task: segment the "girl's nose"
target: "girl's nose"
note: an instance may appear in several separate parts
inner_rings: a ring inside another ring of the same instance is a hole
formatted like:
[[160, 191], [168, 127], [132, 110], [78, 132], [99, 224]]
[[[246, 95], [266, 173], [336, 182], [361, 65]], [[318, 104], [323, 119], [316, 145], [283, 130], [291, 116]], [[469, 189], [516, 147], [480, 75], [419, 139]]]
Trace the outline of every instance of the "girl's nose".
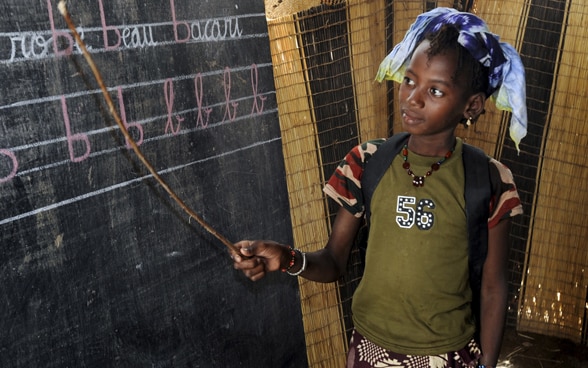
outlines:
[[424, 102], [423, 98], [422, 93], [419, 88], [414, 88], [409, 95], [407, 100], [411, 104], [409, 105], [415, 106], [422, 107]]

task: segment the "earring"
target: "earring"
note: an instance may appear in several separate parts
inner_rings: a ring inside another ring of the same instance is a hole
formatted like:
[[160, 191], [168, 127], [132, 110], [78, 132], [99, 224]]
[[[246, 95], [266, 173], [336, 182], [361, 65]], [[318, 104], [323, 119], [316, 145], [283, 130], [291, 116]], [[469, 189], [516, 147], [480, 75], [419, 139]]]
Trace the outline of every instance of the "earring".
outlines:
[[466, 126], [469, 127], [473, 124], [473, 119], [471, 116], [467, 119]]

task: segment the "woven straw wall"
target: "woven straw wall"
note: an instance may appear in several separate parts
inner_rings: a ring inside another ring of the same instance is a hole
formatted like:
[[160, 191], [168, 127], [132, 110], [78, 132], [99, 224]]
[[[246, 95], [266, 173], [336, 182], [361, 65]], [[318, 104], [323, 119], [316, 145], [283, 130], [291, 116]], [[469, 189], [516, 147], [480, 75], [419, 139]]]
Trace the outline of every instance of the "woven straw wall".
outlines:
[[[375, 1], [309, 1], [265, 0], [286, 166], [295, 245], [305, 251], [321, 249], [327, 240], [335, 207], [322, 193], [322, 187], [342, 157], [357, 143], [377, 137], [384, 137], [401, 129], [395, 114], [396, 85], [374, 83], [374, 77], [380, 61], [402, 37], [417, 15], [436, 6], [448, 6], [473, 12], [485, 19], [492, 30], [520, 51], [527, 72], [529, 120], [529, 133], [518, 155], [507, 134], [509, 114], [497, 111], [489, 102], [485, 114], [472, 129], [458, 129], [458, 135], [505, 163], [513, 171], [526, 212], [515, 219], [511, 231], [509, 324], [521, 330], [568, 338], [578, 342], [586, 342], [587, 280], [588, 251], [585, 241], [588, 236], [588, 226], [582, 215], [587, 203], [587, 162], [588, 126], [585, 122], [588, 99], [585, 86], [588, 75], [588, 55], [583, 43], [585, 39], [583, 25], [588, 15], [588, 5], [563, 1]], [[349, 310], [351, 296], [360, 277], [361, 267], [354, 254], [350, 267], [350, 274], [337, 284], [319, 284], [300, 279], [300, 291], [310, 366], [323, 367], [339, 367], [344, 365], [349, 333], [351, 328]]]
[[588, 201], [588, 161], [587, 157], [588, 127], [586, 123], [588, 112], [588, 51], [586, 47], [586, 20], [588, 16], [588, 5], [584, 2], [551, 2], [529, 15], [543, 15], [554, 25], [545, 31], [541, 24], [533, 24], [537, 32], [552, 33], [557, 43], [548, 44], [540, 38], [530, 37], [538, 48], [544, 48], [555, 55], [551, 82], [548, 99], [542, 101], [546, 106], [544, 121], [537, 121], [543, 125], [536, 178], [537, 182], [531, 211], [532, 225], [528, 240], [526, 271], [526, 277], [521, 293], [519, 323], [519, 329], [562, 337], [586, 344], [588, 299], [588, 245], [588, 224], [583, 217]]

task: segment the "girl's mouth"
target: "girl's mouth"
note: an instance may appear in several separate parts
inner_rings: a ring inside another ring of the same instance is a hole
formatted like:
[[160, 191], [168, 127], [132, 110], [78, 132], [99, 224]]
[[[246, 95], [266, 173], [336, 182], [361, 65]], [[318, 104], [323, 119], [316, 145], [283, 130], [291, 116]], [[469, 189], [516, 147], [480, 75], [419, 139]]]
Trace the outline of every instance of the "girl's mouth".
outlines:
[[402, 110], [401, 116], [403, 121], [408, 124], [414, 124], [419, 122], [423, 119], [416, 115], [411, 113], [410, 111], [406, 110]]

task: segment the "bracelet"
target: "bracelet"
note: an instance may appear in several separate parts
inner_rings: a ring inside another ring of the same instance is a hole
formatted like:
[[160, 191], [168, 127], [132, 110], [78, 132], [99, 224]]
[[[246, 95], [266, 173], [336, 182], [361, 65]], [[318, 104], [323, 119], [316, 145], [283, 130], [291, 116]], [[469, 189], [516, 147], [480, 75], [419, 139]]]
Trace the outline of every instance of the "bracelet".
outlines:
[[288, 268], [282, 268], [281, 271], [284, 272], [288, 272], [293, 266], [295, 262], [295, 251], [292, 246], [288, 246], [290, 255], [291, 255], [291, 258], [287, 267]]
[[297, 276], [301, 274], [301, 273], [305, 271], [307, 265], [306, 254], [305, 252], [302, 252], [298, 250], [298, 251], [301, 255], [302, 259], [302, 265], [300, 269], [296, 272], [292, 273], [288, 271], [286, 271], [289, 275], [293, 276]]

